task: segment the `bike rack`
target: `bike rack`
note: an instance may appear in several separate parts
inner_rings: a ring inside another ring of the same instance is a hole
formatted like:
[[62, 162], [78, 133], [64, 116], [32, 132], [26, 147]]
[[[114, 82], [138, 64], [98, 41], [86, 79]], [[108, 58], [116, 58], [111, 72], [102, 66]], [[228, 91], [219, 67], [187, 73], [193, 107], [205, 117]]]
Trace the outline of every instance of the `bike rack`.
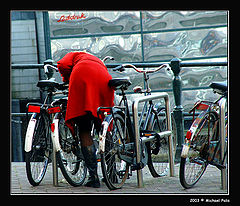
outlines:
[[[174, 175], [174, 161], [173, 148], [172, 135], [171, 121], [170, 108], [169, 97], [167, 93], [166, 92], [162, 92], [157, 95], [150, 95], [138, 98], [133, 101], [132, 107], [134, 124], [135, 133], [136, 153], [136, 163], [139, 164], [141, 159], [141, 158], [140, 137], [138, 116], [138, 106], [140, 102], [144, 102], [157, 99], [161, 99], [164, 98], [165, 102], [166, 113], [167, 121], [167, 131], [161, 132], [158, 134], [161, 136], [168, 136], [169, 148], [169, 152], [168, 156], [170, 165], [170, 176], [173, 177]], [[142, 170], [138, 168], [137, 173], [138, 186], [139, 188], [143, 187], [143, 179]]]
[[[53, 181], [53, 186], [57, 187], [58, 185], [58, 169], [56, 155], [56, 149], [53, 143], [52, 159], [52, 165]], [[44, 65], [47, 64], [52, 64], [52, 60], [46, 60], [44, 63]], [[49, 100], [49, 103], [53, 101], [53, 97], [51, 96], [50, 95], [48, 102]], [[54, 140], [52, 139], [52, 143]], [[52, 136], [51, 134], [51, 139], [52, 137], [53, 138]]]
[[55, 147], [53, 147], [52, 160], [52, 165], [53, 179], [53, 184], [56, 188], [58, 185], [58, 169], [56, 157], [56, 151]]
[[[220, 138], [221, 154], [221, 158], [225, 157], [224, 156], [225, 140], [226, 136], [225, 129], [225, 108], [227, 99], [226, 98], [222, 98], [219, 102], [220, 112], [220, 125], [219, 130], [220, 128]], [[221, 185], [223, 190], [226, 190], [227, 188], [227, 181], [226, 168], [222, 169], [221, 170]], [[223, 164], [224, 166], [224, 161]]]

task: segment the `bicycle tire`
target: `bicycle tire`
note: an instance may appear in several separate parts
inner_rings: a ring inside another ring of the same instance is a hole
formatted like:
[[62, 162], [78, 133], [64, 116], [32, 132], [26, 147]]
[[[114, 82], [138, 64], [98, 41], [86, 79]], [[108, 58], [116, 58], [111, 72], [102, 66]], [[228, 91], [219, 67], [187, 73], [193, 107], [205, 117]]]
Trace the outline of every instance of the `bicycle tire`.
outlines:
[[120, 150], [120, 146], [124, 143], [129, 143], [130, 141], [128, 133], [128, 131], [126, 136], [122, 141], [119, 133], [123, 133], [124, 124], [124, 120], [122, 116], [116, 113], [113, 119], [112, 115], [108, 120], [108, 130], [106, 134], [105, 147], [105, 151], [101, 153], [101, 164], [102, 172], [104, 179], [104, 181], [107, 186], [110, 190], [120, 189], [123, 185], [128, 177], [129, 169], [130, 164], [120, 159], [119, 154]]
[[193, 131], [192, 126], [196, 131], [191, 142], [187, 157], [181, 157], [180, 167], [179, 174], [180, 182], [183, 187], [187, 189], [192, 188], [200, 179], [204, 173], [208, 165], [208, 163], [207, 159], [209, 155], [208, 151], [209, 147], [209, 138], [216, 138], [214, 137], [218, 135], [218, 126], [216, 132], [215, 128], [211, 126], [214, 124], [217, 120], [218, 122], [218, 116], [216, 112], [208, 112], [202, 116], [196, 128], [195, 122], [194, 121], [189, 131]]
[[[159, 177], [167, 175], [170, 165], [169, 167], [168, 152], [168, 137], [164, 137], [159, 140], [154, 141], [150, 143], [146, 143], [147, 148], [148, 152], [148, 167], [150, 172], [153, 177]], [[157, 114], [158, 118], [160, 121], [160, 127], [156, 124], [156, 119], [154, 119], [155, 114], [152, 114], [152, 118], [150, 118], [149, 126], [148, 127], [149, 129], [158, 133], [164, 131], [166, 131], [166, 116], [164, 116], [160, 115], [165, 113], [165, 107], [160, 107]], [[173, 152], [175, 155], [176, 145], [176, 134], [172, 134], [173, 144]], [[174, 119], [172, 117], [172, 131], [175, 131], [175, 127], [176, 128]]]
[[26, 172], [29, 183], [33, 186], [37, 186], [40, 184], [44, 177], [46, 172], [49, 161], [50, 152], [48, 149], [48, 141], [50, 141], [50, 133], [50, 129], [48, 125], [46, 125], [43, 114], [34, 113], [31, 118], [29, 122], [29, 125], [32, 119], [35, 119], [36, 123], [33, 134], [32, 139], [32, 144], [31, 149], [29, 152], [25, 152]]
[[181, 185], [186, 189], [192, 188], [200, 179], [204, 173], [208, 165], [207, 163], [202, 163], [204, 164], [203, 166], [196, 177], [192, 182], [193, 183], [189, 183], [186, 179], [185, 174], [185, 167], [187, 158], [185, 158], [181, 157], [180, 165], [179, 176]]
[[65, 121], [64, 114], [63, 116], [60, 112], [59, 114], [57, 114], [59, 121], [58, 127], [59, 135], [59, 140], [61, 148], [56, 154], [57, 161], [59, 165], [61, 171], [64, 177], [69, 184], [75, 187], [81, 186], [84, 182], [87, 174], [87, 168], [81, 152], [80, 142], [75, 139], [72, 135], [69, 128], [66, 126]]

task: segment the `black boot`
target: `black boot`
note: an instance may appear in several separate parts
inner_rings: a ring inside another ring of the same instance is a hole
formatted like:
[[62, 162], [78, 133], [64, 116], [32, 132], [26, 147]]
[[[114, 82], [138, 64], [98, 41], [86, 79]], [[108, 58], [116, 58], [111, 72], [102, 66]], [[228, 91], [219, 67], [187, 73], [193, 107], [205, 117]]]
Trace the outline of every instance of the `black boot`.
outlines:
[[99, 188], [100, 186], [100, 182], [97, 173], [97, 167], [96, 152], [94, 144], [93, 145], [85, 147], [81, 146], [83, 157], [84, 155], [84, 159], [89, 172], [89, 177], [87, 183], [86, 182], [85, 186], [90, 187]]

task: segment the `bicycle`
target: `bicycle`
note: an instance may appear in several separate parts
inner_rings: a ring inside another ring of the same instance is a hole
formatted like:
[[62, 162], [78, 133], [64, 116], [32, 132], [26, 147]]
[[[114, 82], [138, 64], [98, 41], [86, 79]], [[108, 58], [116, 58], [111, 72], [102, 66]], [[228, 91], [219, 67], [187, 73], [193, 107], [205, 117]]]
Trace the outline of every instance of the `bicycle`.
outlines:
[[[53, 151], [51, 134], [52, 126], [52, 120], [54, 114], [60, 112], [60, 107], [55, 106], [49, 103], [52, 101], [52, 97], [58, 93], [63, 94], [65, 89], [65, 85], [57, 83], [53, 80], [40, 80], [37, 85], [42, 91], [46, 91], [47, 95], [43, 103], [31, 103], [31, 102], [26, 105], [27, 110], [26, 113], [27, 119], [29, 112], [33, 113], [29, 121], [26, 133], [25, 140], [25, 151], [26, 171], [29, 182], [34, 186], [39, 185], [45, 175], [48, 164], [52, 161], [51, 158], [52, 151]], [[56, 92], [57, 89], [63, 91]]]
[[[121, 188], [127, 179], [132, 175], [132, 171], [141, 169], [147, 165], [153, 177], [158, 177], [166, 175], [166, 171], [169, 167], [165, 160], [161, 161], [162, 156], [161, 153], [166, 153], [168, 142], [167, 137], [172, 134], [167, 133], [164, 135], [160, 136], [158, 132], [166, 131], [166, 125], [165, 108], [153, 103], [153, 101], [145, 102], [140, 118], [139, 124], [140, 126], [141, 156], [141, 160], [139, 164], [136, 163], [136, 149], [133, 125], [130, 114], [125, 91], [127, 90], [131, 83], [129, 78], [115, 78], [109, 81], [109, 86], [116, 90], [120, 90], [122, 98], [118, 106], [110, 107], [98, 107], [98, 116], [103, 115], [105, 116], [99, 136], [99, 151], [101, 158], [101, 164], [104, 181], [109, 189], [112, 190]], [[133, 68], [136, 71], [143, 74], [146, 87], [145, 91], [140, 87], [135, 87], [133, 92], [147, 95], [151, 95], [151, 90], [148, 81], [149, 77], [148, 74], [156, 72], [163, 68], [168, 67], [168, 65], [164, 64], [154, 70], [138, 70], [134, 65], [128, 64], [123, 64], [112, 70], [122, 72], [127, 67]], [[165, 165], [160, 169], [156, 166], [160, 164]], [[173, 144], [177, 144], [175, 140]]]
[[[57, 161], [63, 175], [69, 184], [76, 186], [82, 185], [86, 177], [87, 171], [84, 161], [81, 155], [79, 143], [79, 138], [77, 132], [74, 137], [65, 123], [64, 118], [65, 117], [67, 102], [67, 96], [53, 101], [53, 96], [58, 94], [67, 95], [68, 93], [68, 85], [64, 83], [59, 83], [52, 79], [48, 79], [46, 80], [40, 80], [37, 84], [41, 91], [46, 91], [47, 95], [43, 104], [39, 103], [28, 103], [26, 114], [28, 118], [28, 112], [33, 112], [28, 125], [25, 140], [25, 156], [27, 177], [31, 185], [35, 186], [39, 185], [42, 180], [43, 179], [47, 169], [48, 163], [52, 162], [51, 154], [53, 153], [53, 147], [55, 148]], [[52, 70], [58, 71], [58, 68], [48, 64], [44, 66], [44, 70], [47, 75], [53, 71]]]
[[[205, 101], [199, 101], [195, 103], [193, 107], [188, 113], [193, 113], [193, 122], [190, 128], [187, 132], [182, 150], [181, 157], [180, 168], [179, 172], [180, 182], [183, 187], [187, 189], [193, 187], [200, 179], [204, 173], [208, 165], [210, 164], [215, 166], [219, 169], [225, 169], [227, 164], [227, 141], [228, 143], [227, 130], [228, 126], [227, 113], [225, 113], [225, 128], [226, 136], [225, 140], [224, 157], [221, 156], [220, 135], [219, 129], [220, 125], [219, 103], [222, 98], [227, 98], [227, 83], [220, 83], [214, 82], [209, 85], [211, 89], [212, 88], [214, 92], [219, 94], [221, 96], [215, 102]], [[197, 110], [201, 111], [194, 121], [194, 118], [196, 109]]]
[[[79, 130], [76, 124], [70, 129], [65, 123], [65, 118], [67, 106], [68, 97], [63, 97], [52, 102], [52, 105], [60, 107], [60, 111], [53, 116], [53, 121], [52, 126], [54, 127], [53, 132], [53, 138], [55, 141], [56, 158], [61, 171], [64, 177], [69, 184], [75, 187], [80, 186], [84, 183], [87, 173], [87, 168], [85, 164], [84, 158], [81, 151], [81, 144], [78, 132]], [[46, 72], [48, 67], [53, 68], [56, 72], [58, 69], [51, 65], [45, 65], [44, 68]]]

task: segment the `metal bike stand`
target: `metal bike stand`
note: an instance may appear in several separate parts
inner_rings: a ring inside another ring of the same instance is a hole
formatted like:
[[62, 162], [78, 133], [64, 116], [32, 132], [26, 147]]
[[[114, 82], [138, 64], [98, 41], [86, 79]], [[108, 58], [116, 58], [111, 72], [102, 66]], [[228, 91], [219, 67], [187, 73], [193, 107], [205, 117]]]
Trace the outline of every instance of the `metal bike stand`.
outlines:
[[[174, 161], [173, 148], [172, 135], [171, 121], [170, 108], [169, 97], [167, 93], [165, 92], [161, 92], [160, 94], [156, 95], [151, 95], [142, 97], [135, 99], [132, 105], [133, 116], [135, 133], [136, 154], [136, 163], [139, 164], [141, 159], [141, 151], [139, 127], [138, 114], [138, 106], [140, 102], [144, 102], [152, 100], [164, 98], [165, 102], [166, 113], [167, 123], [167, 131], [161, 132], [158, 134], [161, 136], [168, 136], [169, 148], [169, 153], [170, 173], [170, 177], [174, 176]], [[143, 187], [143, 178], [142, 171], [140, 168], [137, 172], [138, 187], [140, 188]]]
[[[58, 185], [58, 170], [56, 156], [56, 149], [53, 143], [52, 156], [52, 166], [53, 180], [53, 184], [56, 188]], [[48, 100], [49, 105], [53, 100], [53, 98], [51, 95]], [[43, 63], [45, 64], [50, 63], [48, 64], [52, 64], [51, 61], [53, 60], [47, 60]], [[51, 78], [53, 73], [49, 76], [47, 77], [50, 78]], [[52, 139], [52, 143], [53, 142], [55, 141]], [[51, 138], [52, 138], [54, 138], [52, 136], [51, 134]]]
[[52, 160], [52, 165], [53, 179], [53, 184], [56, 188], [58, 185], [58, 170], [56, 156], [56, 151], [55, 147], [53, 147]]
[[[220, 112], [220, 137], [221, 153], [221, 158], [225, 157], [224, 156], [225, 140], [226, 137], [225, 132], [225, 112], [226, 100], [227, 102], [226, 98], [222, 98], [219, 102]], [[221, 185], [223, 190], [226, 190], [227, 188], [227, 181], [226, 168], [222, 169], [221, 170]], [[224, 166], [224, 161], [223, 164]]]

